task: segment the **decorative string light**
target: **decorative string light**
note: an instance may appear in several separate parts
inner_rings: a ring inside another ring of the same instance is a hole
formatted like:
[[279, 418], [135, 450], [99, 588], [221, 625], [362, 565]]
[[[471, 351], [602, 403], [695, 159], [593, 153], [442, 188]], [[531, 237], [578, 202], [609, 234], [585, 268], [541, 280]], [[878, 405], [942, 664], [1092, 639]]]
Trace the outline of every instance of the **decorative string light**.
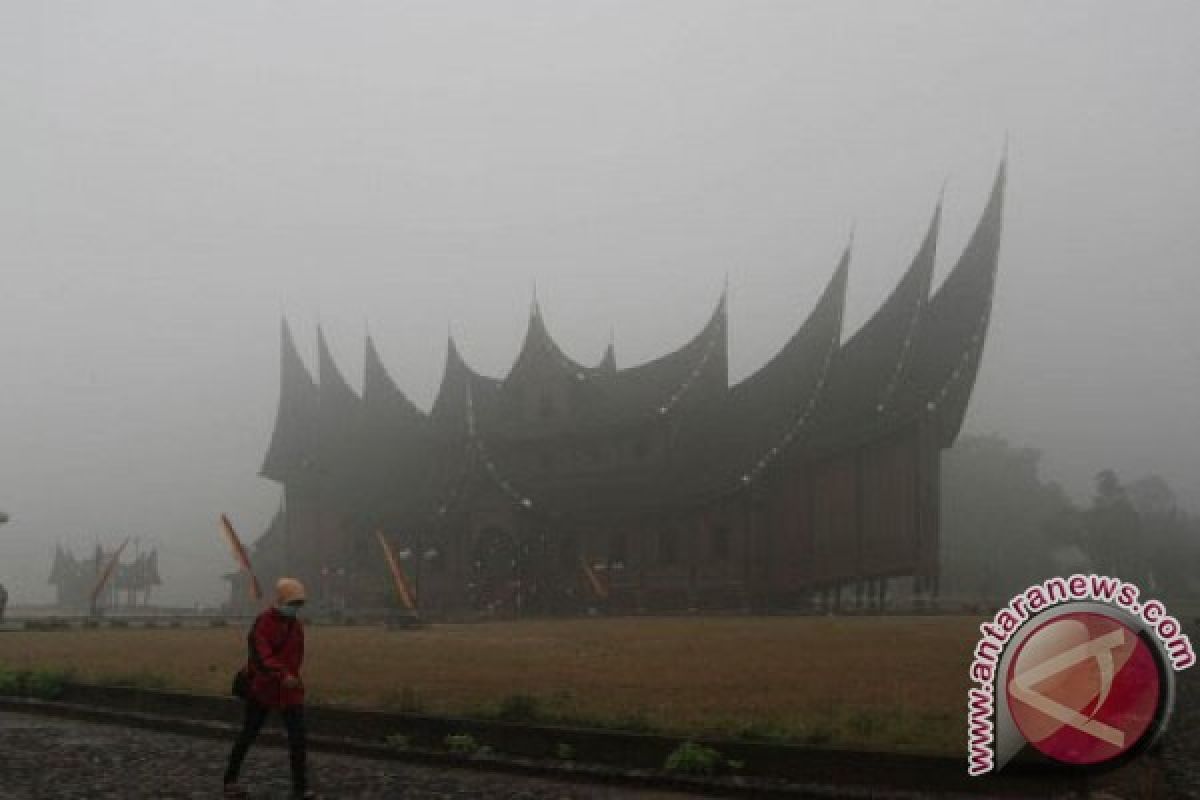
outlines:
[[[717, 330], [710, 332], [706, 347], [702, 355], [686, 379], [668, 399], [664, 405], [659, 407], [658, 412], [662, 417], [671, 412], [702, 374], [705, 368], [715, 352], [718, 339]], [[723, 320], [725, 312], [724, 307], [724, 296], [719, 314]]]
[[827, 348], [817, 380], [802, 411], [779, 440], [764, 453], [751, 469], [741, 476], [741, 485], [746, 486], [753, 482], [799, 435], [811, 419], [817, 403], [822, 394], [832, 362], [832, 358], [837, 349], [840, 336], [842, 313], [840, 308], [839, 310], [834, 333]]
[[539, 346], [541, 353], [549, 355], [554, 358], [562, 369], [573, 375], [575, 380], [581, 382], [586, 380], [589, 376], [589, 370], [566, 355], [549, 334], [541, 314], [540, 307], [535, 300], [531, 323], [534, 319], [541, 321], [543, 333]]
[[469, 443], [483, 464], [486, 472], [496, 485], [510, 498], [526, 509], [531, 509], [534, 505], [531, 499], [514, 488], [510, 481], [503, 477], [488, 453], [482, 440], [477, 434], [473, 397], [469, 381], [466, 388], [466, 406]]
[[987, 296], [981, 315], [968, 345], [964, 350], [950, 376], [935, 395], [935, 399], [926, 403], [926, 410], [933, 413], [945, 399], [954, 383], [958, 380], [976, 351], [985, 334], [990, 318], [993, 296], [995, 289], [995, 277], [998, 264], [998, 260], [993, 260], [988, 275], [989, 280]]
[[927, 302], [924, 293], [919, 293], [917, 298], [895, 367], [876, 408], [877, 413], [884, 413], [897, 387], [911, 348], [922, 312]]
[[990, 302], [980, 316], [980, 320], [977, 325], [975, 334], [971, 337], [969, 345], [964, 349], [950, 375], [940, 388], [935, 394], [935, 399], [926, 403], [926, 410], [930, 412], [936, 411], [938, 407], [944, 401], [953, 385], [958, 381], [962, 374], [967, 368], [971, 359], [977, 351], [977, 346], [988, 323], [990, 315]]

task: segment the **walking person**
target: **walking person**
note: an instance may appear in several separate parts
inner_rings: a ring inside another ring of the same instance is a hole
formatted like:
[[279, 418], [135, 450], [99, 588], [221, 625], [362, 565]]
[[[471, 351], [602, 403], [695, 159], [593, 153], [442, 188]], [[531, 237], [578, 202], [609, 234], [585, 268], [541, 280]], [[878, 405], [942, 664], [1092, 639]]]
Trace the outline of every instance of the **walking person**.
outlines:
[[243, 726], [232, 748], [224, 778], [225, 797], [246, 797], [249, 793], [237, 780], [246, 754], [271, 710], [280, 712], [287, 730], [293, 791], [294, 798], [313, 798], [317, 796], [307, 787], [306, 754], [306, 736], [304, 720], [304, 688], [300, 674], [304, 653], [304, 632], [302, 623], [297, 616], [306, 599], [305, 589], [299, 580], [284, 577], [276, 583], [276, 600], [274, 606], [258, 615], [248, 637], [248, 657]]

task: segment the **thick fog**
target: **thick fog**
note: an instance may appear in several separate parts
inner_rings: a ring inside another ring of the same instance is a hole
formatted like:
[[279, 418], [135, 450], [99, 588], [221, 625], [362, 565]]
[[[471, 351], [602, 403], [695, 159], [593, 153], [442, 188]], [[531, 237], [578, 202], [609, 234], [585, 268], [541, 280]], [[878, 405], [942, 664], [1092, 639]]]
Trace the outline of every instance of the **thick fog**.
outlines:
[[571, 356], [594, 363], [614, 332], [618, 364], [634, 364], [676, 347], [704, 324], [728, 276], [732, 378], [748, 375], [782, 344], [811, 308], [854, 226], [847, 336], [869, 316], [907, 266], [945, 183], [945, 214], [936, 281], [947, 273], [975, 222], [1009, 136], [1010, 173], [995, 313], [966, 431], [998, 434], [1045, 452], [1045, 473], [1084, 500], [1093, 474], [1106, 466], [1131, 479], [1157, 471], [1194, 507], [1200, 506], [1200, 149], [1200, 6], [1194, 3], [1006, 2], [410, 2], [26, 3], [0, 5], [0, 503], [13, 519], [0, 530], [0, 576], [16, 603], [51, 600], [47, 578], [55, 542], [83, 551], [131, 535], [160, 550], [164, 602], [214, 602], [226, 594], [219, 575], [234, 568], [215, 525], [225, 511], [251, 540], [279, 506], [280, 488], [258, 476], [277, 401], [279, 315], [286, 312], [313, 368], [318, 320], [351, 383], [359, 382], [368, 326], [396, 382], [426, 408], [438, 384], [448, 326], [476, 368], [502, 377], [517, 352], [535, 284], [550, 329]]

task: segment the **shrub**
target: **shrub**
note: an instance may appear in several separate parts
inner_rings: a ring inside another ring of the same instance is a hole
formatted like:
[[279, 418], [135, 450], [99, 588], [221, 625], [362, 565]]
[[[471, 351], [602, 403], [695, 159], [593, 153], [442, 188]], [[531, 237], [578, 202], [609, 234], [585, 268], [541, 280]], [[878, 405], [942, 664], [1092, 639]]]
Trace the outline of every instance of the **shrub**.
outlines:
[[398, 750], [407, 750], [410, 746], [410, 739], [407, 735], [399, 734], [394, 734], [387, 736], [385, 740], [388, 746]]
[[715, 774], [724, 763], [724, 759], [719, 752], [712, 748], [689, 741], [685, 741], [669, 754], [663, 768], [668, 772], [676, 774], [697, 775], [706, 776]]
[[70, 677], [70, 672], [55, 670], [11, 670], [0, 667], [0, 695], [32, 697], [45, 700], [54, 700], [61, 696]]
[[574, 760], [575, 754], [575, 750], [570, 744], [564, 743], [558, 743], [555, 748], [555, 757], [561, 760], [568, 761]]
[[0, 696], [15, 696], [23, 693], [22, 689], [23, 685], [19, 672], [2, 667], [0, 667]]
[[498, 719], [509, 721], [531, 722], [541, 718], [541, 710], [538, 698], [527, 694], [513, 694], [504, 698], [500, 704], [497, 714]]
[[474, 754], [478, 749], [478, 744], [472, 735], [465, 733], [460, 734], [450, 734], [445, 737], [444, 742], [446, 749], [455, 754], [464, 755]]

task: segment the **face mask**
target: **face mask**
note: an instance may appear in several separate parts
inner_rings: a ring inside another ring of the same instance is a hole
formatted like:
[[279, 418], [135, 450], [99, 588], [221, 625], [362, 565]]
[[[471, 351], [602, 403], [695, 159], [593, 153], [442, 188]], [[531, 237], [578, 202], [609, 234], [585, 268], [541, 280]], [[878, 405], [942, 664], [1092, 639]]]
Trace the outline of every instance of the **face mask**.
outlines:
[[299, 611], [299, 606], [285, 604], [278, 607], [279, 612], [283, 615], [290, 618], [296, 617]]

